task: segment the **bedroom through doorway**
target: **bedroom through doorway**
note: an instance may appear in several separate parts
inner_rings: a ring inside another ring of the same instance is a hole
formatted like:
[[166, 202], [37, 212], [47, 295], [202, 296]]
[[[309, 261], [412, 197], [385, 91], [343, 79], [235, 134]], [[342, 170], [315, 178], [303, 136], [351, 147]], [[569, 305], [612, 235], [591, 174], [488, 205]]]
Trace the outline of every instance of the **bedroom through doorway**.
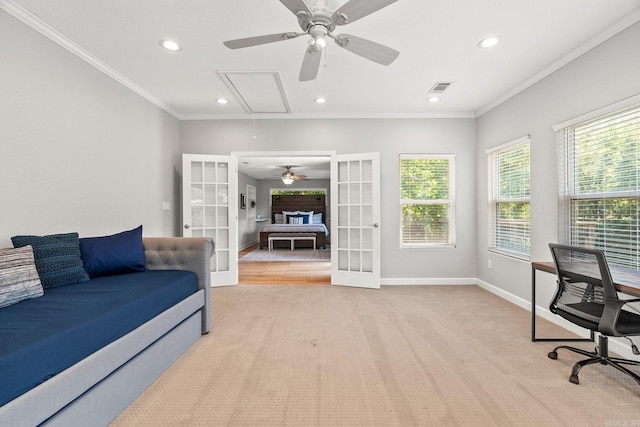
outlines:
[[[239, 189], [241, 193], [241, 202], [239, 214], [238, 240], [240, 248], [238, 255], [238, 285], [331, 285], [331, 262], [328, 231], [329, 223], [330, 156], [326, 154], [289, 153], [276, 156], [270, 153], [261, 155], [237, 153]], [[282, 178], [282, 172], [290, 169], [295, 175], [293, 182], [286, 184]], [[255, 194], [251, 200], [247, 199], [243, 207], [242, 192], [246, 184], [247, 194]], [[250, 203], [254, 210], [248, 211]]]

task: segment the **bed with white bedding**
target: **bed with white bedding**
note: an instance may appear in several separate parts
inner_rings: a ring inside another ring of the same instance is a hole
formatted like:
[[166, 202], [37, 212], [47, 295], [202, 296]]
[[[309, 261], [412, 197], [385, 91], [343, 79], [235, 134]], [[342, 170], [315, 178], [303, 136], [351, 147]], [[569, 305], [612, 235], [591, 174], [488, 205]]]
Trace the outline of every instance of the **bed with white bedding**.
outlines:
[[[260, 229], [260, 249], [268, 249], [269, 245], [268, 240], [269, 235], [273, 233], [285, 233], [289, 234], [304, 233], [315, 233], [316, 237], [316, 248], [326, 248], [328, 241], [329, 230], [325, 224], [326, 207], [325, 204], [325, 196], [309, 195], [283, 195], [279, 196], [272, 196], [272, 207], [271, 224], [265, 225]], [[311, 241], [301, 241], [296, 247], [313, 246]], [[273, 242], [285, 244], [285, 242]], [[291, 217], [295, 217], [292, 221]]]

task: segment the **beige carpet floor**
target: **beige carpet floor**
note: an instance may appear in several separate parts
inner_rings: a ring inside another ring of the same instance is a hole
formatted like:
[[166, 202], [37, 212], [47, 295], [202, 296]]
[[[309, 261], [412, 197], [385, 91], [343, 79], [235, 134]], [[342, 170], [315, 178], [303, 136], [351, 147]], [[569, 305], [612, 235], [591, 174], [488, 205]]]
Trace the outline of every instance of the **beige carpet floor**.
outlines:
[[[640, 426], [640, 385], [609, 366], [594, 365], [584, 368], [580, 374], [581, 385], [569, 383], [570, 368], [582, 356], [564, 351], [556, 361], [546, 358], [553, 343], [531, 343], [529, 313], [475, 286], [418, 286], [384, 287], [380, 290], [331, 287], [260, 286], [221, 287], [212, 290], [213, 320], [211, 333], [202, 338], [113, 422], [114, 426]], [[537, 326], [539, 336], [567, 332], [541, 319]], [[579, 343], [589, 350], [593, 344]]]

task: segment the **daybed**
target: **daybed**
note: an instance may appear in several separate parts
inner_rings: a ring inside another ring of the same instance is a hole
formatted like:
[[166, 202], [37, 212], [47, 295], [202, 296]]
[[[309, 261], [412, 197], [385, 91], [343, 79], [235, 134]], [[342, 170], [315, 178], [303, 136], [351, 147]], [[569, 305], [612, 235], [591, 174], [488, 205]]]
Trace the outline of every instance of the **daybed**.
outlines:
[[[79, 340], [94, 344], [110, 334], [117, 334], [116, 319], [152, 317], [95, 351], [0, 407], [0, 426], [60, 425], [65, 426], [107, 425], [202, 335], [208, 333], [210, 322], [210, 259], [213, 249], [213, 241], [207, 238], [143, 238], [146, 271], [92, 278], [89, 282], [73, 284], [45, 290], [43, 296], [31, 299], [0, 309], [0, 357], [9, 357], [0, 361], [0, 369], [24, 365], [24, 358], [31, 358], [31, 367], [38, 367], [50, 358], [54, 364], [60, 355], [74, 350]], [[25, 335], [38, 334], [38, 331], [22, 334], [15, 327], [3, 328], [3, 317], [10, 317], [18, 311], [44, 311], [43, 316], [54, 320], [48, 322], [40, 320], [40, 327], [49, 328], [45, 323], [56, 324], [59, 328], [64, 322], [66, 311], [56, 311], [56, 298], [63, 301], [63, 308], [75, 304], [71, 301], [90, 288], [103, 293], [104, 303], [79, 299], [74, 303], [79, 306], [86, 305], [89, 316], [87, 322], [93, 322], [78, 335], [77, 331], [63, 330], [62, 339], [53, 348], [45, 337], [32, 344], [42, 351], [35, 359], [26, 350], [7, 356], [7, 348], [12, 347], [15, 339], [21, 340]], [[152, 296], [164, 306], [158, 314], [143, 314], [149, 305], [148, 298]], [[171, 295], [167, 290], [170, 282], [181, 281], [180, 290], [189, 289], [186, 295]], [[127, 297], [122, 285], [133, 290], [133, 297]], [[6, 401], [7, 382], [0, 385]], [[24, 370], [13, 369], [13, 373], [23, 377]], [[0, 375], [4, 380], [10, 375], [3, 371]]]

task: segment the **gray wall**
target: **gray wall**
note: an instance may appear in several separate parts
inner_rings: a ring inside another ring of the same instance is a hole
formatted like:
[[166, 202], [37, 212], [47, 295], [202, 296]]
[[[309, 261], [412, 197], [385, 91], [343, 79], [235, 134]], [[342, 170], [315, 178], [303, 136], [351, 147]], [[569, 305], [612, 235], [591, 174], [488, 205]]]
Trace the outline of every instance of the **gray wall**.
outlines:
[[[477, 274], [480, 279], [525, 300], [530, 301], [530, 267], [528, 263], [488, 252], [487, 171], [486, 149], [528, 134], [531, 136], [531, 259], [535, 261], [551, 261], [548, 243], [558, 241], [558, 165], [556, 139], [552, 126], [640, 93], [640, 50], [638, 46], [640, 39], [640, 22], [632, 26], [560, 69], [526, 90], [477, 119], [477, 228], [478, 232], [477, 257]], [[545, 306], [555, 287], [551, 276], [544, 279], [548, 285], [543, 287], [540, 304]], [[492, 259], [492, 269], [487, 268], [487, 259]]]
[[[364, 152], [381, 152], [382, 198], [381, 224], [382, 254], [381, 274], [383, 279], [422, 278], [474, 278], [476, 273], [475, 158], [475, 119], [387, 119], [383, 120], [365, 119], [319, 120], [258, 120], [256, 131], [257, 139], [251, 139], [252, 130], [250, 120], [182, 121], [181, 139], [184, 153], [200, 154], [228, 154], [232, 152], [279, 151], [334, 151], [340, 154]], [[452, 153], [456, 155], [456, 185], [457, 247], [452, 249], [399, 249], [400, 226], [398, 157], [399, 153]]]
[[[83, 236], [108, 234], [143, 225], [145, 236], [178, 234], [180, 165], [179, 121], [156, 107], [69, 52], [4, 12], [0, 10], [0, 93], [0, 247], [11, 246], [10, 237], [16, 234], [42, 234], [77, 231]], [[171, 211], [162, 211], [162, 201], [171, 202]]]

